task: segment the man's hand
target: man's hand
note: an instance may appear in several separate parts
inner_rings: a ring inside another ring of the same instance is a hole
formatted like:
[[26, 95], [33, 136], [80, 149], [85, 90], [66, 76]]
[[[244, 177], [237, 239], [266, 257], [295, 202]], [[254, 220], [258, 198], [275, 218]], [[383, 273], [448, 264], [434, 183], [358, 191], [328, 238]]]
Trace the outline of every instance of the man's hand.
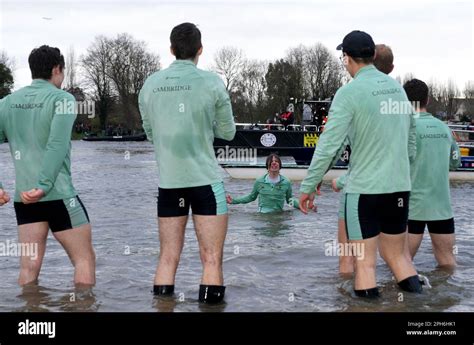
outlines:
[[228, 204], [231, 204], [233, 200], [231, 196], [229, 195], [231, 194], [227, 194], [226, 196], [226, 200]]
[[340, 192], [340, 190], [341, 189], [337, 188], [337, 179], [333, 179], [332, 182], [332, 188], [334, 192]]
[[6, 192], [2, 189], [0, 189], [0, 206], [2, 206], [9, 202], [10, 200], [10, 198], [7, 192]]
[[307, 214], [309, 209], [313, 209], [316, 213], [317, 208], [314, 204], [315, 192], [314, 192], [310, 194], [302, 193], [300, 194], [299, 203], [299, 209], [305, 214]]
[[322, 183], [322, 180], [318, 185], [316, 189], [316, 193], [319, 197], [321, 195], [321, 191], [320, 191]]
[[36, 188], [26, 192], [21, 192], [20, 195], [21, 199], [24, 204], [29, 204], [38, 202], [45, 194], [43, 190]]

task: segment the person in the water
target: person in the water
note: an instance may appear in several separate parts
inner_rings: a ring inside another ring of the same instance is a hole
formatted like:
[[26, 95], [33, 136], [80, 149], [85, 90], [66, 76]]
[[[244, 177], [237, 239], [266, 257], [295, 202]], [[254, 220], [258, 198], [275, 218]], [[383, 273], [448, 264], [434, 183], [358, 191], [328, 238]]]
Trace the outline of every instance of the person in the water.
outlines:
[[405, 255], [406, 228], [408, 220], [408, 209], [409, 193], [411, 189], [410, 166], [416, 155], [416, 131], [413, 109], [387, 108], [387, 104], [393, 102], [401, 104], [408, 102], [405, 92], [398, 82], [376, 69], [373, 63], [375, 56], [375, 45], [370, 35], [361, 31], [353, 31], [347, 35], [337, 49], [342, 51], [345, 68], [354, 79], [338, 90], [331, 105], [329, 120], [318, 142], [307, 176], [301, 184], [299, 201], [302, 212], [307, 213], [314, 205], [316, 186], [320, 183], [328, 168], [347, 137], [351, 146], [350, 166], [345, 187], [345, 219], [347, 232], [350, 243], [363, 248], [356, 255], [354, 291], [357, 296], [373, 298], [379, 296], [376, 277], [377, 248], [379, 247], [381, 255], [392, 271], [401, 289], [411, 292], [422, 293], [422, 288], [415, 268]]
[[455, 170], [460, 164], [460, 155], [459, 148], [452, 135], [451, 131], [447, 125], [427, 112], [428, 97], [429, 91], [428, 87], [422, 80], [413, 79], [404, 83], [404, 88], [409, 100], [414, 103], [418, 115], [416, 119], [417, 141], [417, 154], [416, 159], [411, 166], [411, 172], [412, 188], [409, 201], [408, 234], [408, 251], [410, 259], [414, 258], [422, 241], [424, 232], [427, 226], [430, 235], [434, 254], [439, 266], [451, 269], [455, 267], [456, 263], [454, 252], [455, 240], [455, 228], [449, 188], [449, 170]]
[[[92, 244], [91, 227], [87, 212], [72, 183], [70, 158], [71, 154], [71, 132], [77, 115], [75, 99], [71, 94], [61, 89], [64, 76], [65, 60], [59, 49], [45, 45], [32, 50], [28, 60], [33, 80], [31, 85], [25, 87], [0, 100], [0, 143], [8, 139], [16, 173], [14, 204], [18, 227], [19, 243], [34, 245], [36, 255], [22, 251], [20, 261], [20, 272], [18, 281], [19, 285], [35, 284], [39, 276], [45, 251], [49, 228], [64, 248], [75, 268], [74, 281], [77, 285], [88, 286], [95, 284], [95, 256]], [[9, 200], [9, 196], [0, 188], [0, 206]]]
[[193, 23], [183, 23], [173, 28], [170, 36], [171, 52], [177, 59], [168, 67], [149, 76], [139, 94], [139, 103], [144, 129], [149, 140], [154, 144], [159, 175], [158, 200], [157, 210], [159, 227], [160, 247], [160, 255], [155, 277], [153, 290], [155, 295], [173, 295], [174, 291], [176, 273], [184, 243], [186, 226], [191, 208], [195, 230], [198, 240], [203, 272], [199, 292], [199, 301], [203, 303], [218, 303], [223, 301], [225, 293], [223, 267], [223, 250], [228, 224], [227, 206], [223, 181], [219, 171], [219, 167], [212, 145], [214, 138], [232, 140], [236, 132], [230, 98], [220, 77], [216, 74], [197, 67], [203, 49], [200, 30]]
[[256, 180], [251, 193], [245, 196], [237, 198], [227, 195], [227, 203], [232, 204], [246, 204], [258, 199], [259, 212], [264, 213], [279, 212], [284, 210], [285, 201], [291, 206], [297, 209], [300, 207], [297, 199], [293, 198], [291, 181], [287, 178], [279, 173], [282, 166], [281, 160], [277, 154], [270, 154], [266, 160], [267, 173]]
[[[338, 216], [338, 243], [344, 245], [348, 243], [348, 239], [346, 231], [345, 220], [345, 195], [344, 186], [347, 178], [347, 174], [345, 174], [332, 181], [332, 187], [335, 192], [341, 192]], [[390, 47], [384, 44], [377, 44], [375, 47], [375, 53], [374, 66], [380, 71], [388, 75], [393, 71], [394, 65], [393, 63], [394, 59], [393, 53]], [[354, 255], [339, 255], [339, 272], [342, 274], [350, 274], [354, 272]], [[341, 159], [349, 163], [350, 155], [350, 143], [347, 141], [344, 145], [344, 150]]]

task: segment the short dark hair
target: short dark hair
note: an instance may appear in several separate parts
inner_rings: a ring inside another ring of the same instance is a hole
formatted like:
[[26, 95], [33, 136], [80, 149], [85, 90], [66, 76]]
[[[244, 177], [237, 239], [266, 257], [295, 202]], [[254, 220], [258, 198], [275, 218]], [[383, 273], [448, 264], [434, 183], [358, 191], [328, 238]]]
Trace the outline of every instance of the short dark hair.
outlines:
[[272, 163], [274, 157], [278, 162], [281, 170], [282, 166], [282, 163], [280, 158], [277, 154], [273, 153], [272, 153], [267, 157], [266, 162], [266, 168], [269, 169], [271, 163]]
[[177, 59], [191, 59], [195, 57], [198, 51], [202, 47], [201, 38], [201, 33], [195, 24], [189, 23], [183, 23], [179, 25], [174, 27], [172, 31], [170, 36], [171, 46]]
[[362, 57], [364, 58], [358, 57], [352, 57], [351, 55], [351, 57], [356, 63], [361, 64], [359, 63], [368, 64], [373, 64], [374, 62], [374, 56], [370, 57]]
[[420, 108], [425, 108], [428, 102], [429, 89], [426, 83], [417, 79], [413, 79], [406, 82], [403, 86], [408, 98], [412, 103], [416, 103]]
[[33, 49], [30, 54], [28, 60], [30, 68], [32, 75], [32, 79], [44, 79], [49, 80], [52, 76], [52, 69], [59, 65], [61, 71], [64, 69], [65, 63], [64, 57], [58, 48], [52, 47], [45, 45], [43, 45], [38, 48]]
[[378, 44], [374, 47], [376, 47], [376, 56], [374, 62], [375, 67], [380, 71], [386, 74], [392, 73], [391, 72], [393, 68], [393, 62], [394, 58], [393, 53], [390, 47], [384, 44]]

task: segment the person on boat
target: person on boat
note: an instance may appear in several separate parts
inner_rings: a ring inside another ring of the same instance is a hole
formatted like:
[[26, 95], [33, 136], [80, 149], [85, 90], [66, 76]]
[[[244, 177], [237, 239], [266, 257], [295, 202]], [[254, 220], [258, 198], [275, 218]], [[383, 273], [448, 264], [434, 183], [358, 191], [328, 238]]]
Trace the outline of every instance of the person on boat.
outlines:
[[312, 108], [308, 103], [304, 103], [303, 105], [302, 124], [303, 126], [310, 125], [312, 124], [313, 120], [313, 110]]
[[[338, 242], [345, 246], [348, 242], [345, 223], [345, 194], [343, 190], [347, 176], [345, 173], [344, 175], [332, 181], [332, 187], [333, 191], [338, 192], [342, 191], [340, 198], [338, 216]], [[384, 44], [377, 44], [375, 47], [375, 53], [374, 66], [380, 71], [388, 75], [393, 71], [394, 65], [393, 63], [394, 59], [393, 53], [390, 47]], [[354, 261], [353, 263], [354, 256], [349, 253], [343, 253], [348, 255], [339, 255], [339, 272], [342, 274], [349, 274], [354, 272]], [[350, 147], [349, 143], [345, 143], [343, 148], [344, 150], [341, 159], [347, 163], [349, 163], [350, 155]]]
[[231, 195], [227, 195], [227, 204], [245, 204], [254, 201], [258, 198], [258, 207], [260, 213], [283, 212], [285, 201], [291, 206], [298, 209], [299, 205], [297, 198], [293, 198], [291, 181], [287, 178], [279, 173], [282, 166], [281, 160], [277, 154], [270, 154], [266, 160], [267, 173], [256, 180], [251, 193], [245, 196], [233, 199]]
[[411, 175], [412, 187], [409, 204], [410, 204], [408, 222], [408, 249], [410, 260], [414, 258], [421, 243], [426, 226], [430, 235], [435, 259], [440, 267], [453, 268], [456, 264], [454, 252], [455, 238], [455, 226], [451, 204], [449, 180], [449, 169], [454, 170], [460, 166], [460, 153], [459, 148], [452, 135], [451, 131], [447, 125], [427, 112], [428, 97], [429, 91], [428, 87], [422, 80], [412, 79], [404, 84], [404, 88], [409, 100], [414, 104], [418, 116], [416, 120], [417, 142], [417, 154], [416, 159], [411, 166]]
[[145, 132], [149, 140], [154, 144], [159, 176], [158, 201], [157, 208], [159, 228], [160, 252], [153, 288], [155, 295], [170, 295], [174, 293], [175, 278], [185, 238], [185, 230], [191, 208], [203, 269], [199, 297], [200, 303], [219, 303], [224, 299], [225, 291], [222, 266], [223, 258], [223, 249], [228, 223], [227, 206], [224, 186], [213, 147], [214, 137], [230, 141], [234, 138], [236, 131], [230, 98], [221, 79], [217, 74], [196, 68], [203, 49], [200, 30], [193, 23], [183, 23], [173, 28], [170, 36], [171, 52], [177, 59], [168, 67], [149, 76], [139, 94], [139, 106]]
[[408, 292], [421, 293], [422, 287], [413, 264], [405, 255], [406, 228], [408, 219], [408, 204], [411, 187], [410, 172], [410, 162], [414, 160], [416, 153], [416, 130], [412, 109], [398, 109], [394, 111], [389, 106], [386, 114], [381, 114], [381, 105], [390, 102], [408, 102], [405, 92], [398, 82], [376, 69], [373, 63], [375, 52], [375, 45], [370, 35], [361, 31], [353, 31], [346, 35], [338, 50], [342, 49], [344, 66], [353, 78], [352, 82], [345, 85], [338, 90], [331, 105], [329, 119], [319, 140], [307, 175], [300, 187], [300, 209], [305, 213], [314, 206], [315, 190], [347, 137], [351, 145], [350, 167], [345, 186], [345, 215], [348, 238], [355, 248], [365, 248], [356, 253], [354, 291], [357, 296], [372, 298], [379, 296], [376, 278], [377, 248], [393, 273], [400, 288]]
[[293, 124], [294, 122], [294, 113], [291, 111], [287, 111], [280, 114], [280, 121], [283, 126], [284, 126], [285, 130], [288, 130], [288, 126]]
[[[75, 97], [60, 88], [64, 78], [65, 60], [58, 48], [43, 45], [32, 50], [28, 59], [32, 77], [32, 84], [14, 92], [0, 101], [0, 143], [8, 138], [16, 175], [14, 206], [17, 220], [19, 243], [35, 245], [38, 254], [33, 257], [22, 250], [20, 260], [20, 272], [18, 281], [19, 285], [36, 284], [39, 276], [45, 252], [49, 229], [67, 253], [74, 267], [74, 283], [80, 287], [95, 285], [95, 257], [92, 241], [91, 227], [87, 212], [73, 185], [71, 175], [71, 135], [76, 117]], [[0, 198], [4, 201], [9, 201], [2, 192]]]

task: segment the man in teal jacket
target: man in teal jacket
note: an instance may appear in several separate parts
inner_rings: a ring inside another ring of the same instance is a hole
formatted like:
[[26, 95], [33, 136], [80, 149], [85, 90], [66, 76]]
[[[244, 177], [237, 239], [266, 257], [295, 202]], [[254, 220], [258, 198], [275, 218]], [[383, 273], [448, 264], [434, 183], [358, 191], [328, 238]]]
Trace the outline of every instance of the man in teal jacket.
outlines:
[[455, 230], [449, 186], [449, 170], [455, 170], [460, 164], [460, 155], [459, 148], [452, 135], [451, 131], [447, 125], [426, 111], [426, 107], [428, 103], [428, 87], [422, 80], [412, 79], [404, 84], [404, 88], [410, 101], [414, 102], [418, 116], [416, 118], [417, 142], [417, 156], [411, 167], [412, 190], [410, 196], [408, 230], [408, 246], [410, 258], [414, 258], [421, 243], [425, 227], [427, 227], [431, 238], [434, 255], [440, 267], [453, 268], [456, 264], [454, 253], [455, 237]]
[[[338, 217], [338, 244], [345, 246], [348, 242], [345, 225], [345, 193], [343, 189], [347, 178], [347, 174], [345, 174], [332, 181], [332, 187], [335, 192], [342, 192], [340, 197]], [[393, 61], [394, 61], [393, 53], [390, 47], [384, 44], [377, 44], [375, 47], [375, 55], [374, 66], [380, 71], [388, 75], [391, 73], [394, 67]], [[352, 274], [354, 271], [354, 258], [352, 253], [343, 253], [339, 257], [339, 272], [342, 274]], [[345, 149], [341, 159], [349, 162], [350, 154], [350, 148], [349, 141], [342, 145]]]
[[291, 181], [279, 173], [282, 166], [280, 158], [275, 154], [271, 154], [267, 157], [266, 164], [268, 173], [257, 179], [250, 194], [239, 198], [232, 198], [229, 194], [226, 201], [230, 204], [244, 204], [252, 202], [258, 198], [259, 212], [266, 213], [278, 212], [283, 211], [285, 201], [294, 208], [299, 208], [298, 200], [293, 198]]
[[366, 297], [375, 297], [379, 296], [375, 272], [378, 241], [382, 256], [392, 271], [400, 287], [404, 290], [412, 292], [421, 292], [422, 288], [413, 264], [404, 255], [408, 209], [409, 192], [411, 188], [410, 175], [410, 161], [416, 156], [416, 131], [411, 106], [401, 85], [393, 79], [376, 69], [373, 65], [375, 46], [371, 37], [366, 32], [354, 31], [347, 35], [338, 49], [342, 49], [345, 67], [354, 79], [349, 83], [338, 90], [332, 103], [328, 122], [316, 148], [307, 176], [301, 185], [300, 208], [305, 214], [313, 205], [316, 186], [319, 184], [345, 139], [348, 138], [351, 148], [350, 166], [346, 182], [345, 219], [349, 241], [364, 251], [357, 254], [354, 289], [357, 296]]
[[[0, 101], [0, 144], [7, 137], [14, 163], [16, 176], [16, 188], [14, 202], [19, 234], [19, 242], [37, 247], [38, 253], [36, 259], [22, 254], [19, 281], [20, 285], [36, 282], [39, 275], [46, 247], [46, 242], [49, 228], [68, 254], [75, 268], [74, 280], [77, 285], [95, 285], [95, 256], [91, 239], [91, 228], [86, 210], [72, 184], [70, 161], [72, 127], [77, 115], [75, 99], [72, 95], [60, 89], [64, 76], [64, 58], [58, 49], [44, 45], [32, 51], [28, 59], [33, 80], [32, 84], [13, 93]], [[4, 192], [0, 189], [0, 199], [6, 202]]]
[[195, 25], [190, 23], [184, 23], [173, 28], [171, 35], [171, 52], [177, 58], [168, 68], [153, 74], [146, 81], [139, 95], [140, 112], [143, 120], [143, 126], [148, 138], [154, 145], [159, 174], [158, 207], [160, 246], [160, 256], [154, 282], [154, 294], [159, 295], [170, 295], [174, 293], [175, 276], [184, 242], [185, 229], [190, 207], [192, 210], [194, 223], [200, 249], [203, 272], [198, 299], [204, 303], [217, 303], [222, 301], [225, 291], [222, 268], [223, 249], [228, 223], [226, 198], [222, 179], [213, 148], [214, 137], [232, 141], [236, 131], [229, 96], [220, 77], [214, 73], [198, 69], [196, 65], [202, 52], [201, 33]]

